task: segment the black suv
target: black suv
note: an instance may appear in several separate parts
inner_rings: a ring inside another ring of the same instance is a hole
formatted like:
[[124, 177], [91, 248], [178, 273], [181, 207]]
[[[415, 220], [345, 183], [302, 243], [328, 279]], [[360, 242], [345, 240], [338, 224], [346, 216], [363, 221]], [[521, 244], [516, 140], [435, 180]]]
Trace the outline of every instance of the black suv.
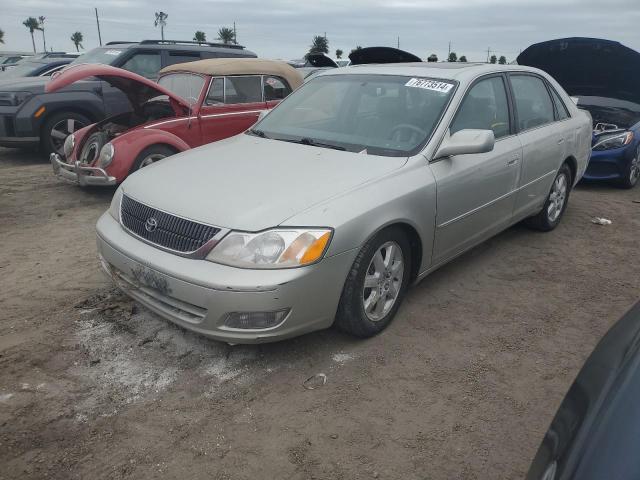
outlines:
[[[48, 79], [43, 77], [4, 79], [0, 78], [0, 146], [13, 147], [40, 147], [47, 153], [61, 153], [66, 136], [76, 130], [106, 117], [130, 110], [130, 105], [125, 95], [119, 90], [100, 80], [79, 81], [55, 93], [45, 93], [44, 88]], [[145, 40], [140, 42], [109, 42], [105, 46], [96, 48], [77, 58], [70, 64], [91, 63], [106, 64], [125, 69], [149, 78], [155, 78], [161, 69], [172, 64], [211, 58], [257, 57], [240, 45], [161, 40]]]

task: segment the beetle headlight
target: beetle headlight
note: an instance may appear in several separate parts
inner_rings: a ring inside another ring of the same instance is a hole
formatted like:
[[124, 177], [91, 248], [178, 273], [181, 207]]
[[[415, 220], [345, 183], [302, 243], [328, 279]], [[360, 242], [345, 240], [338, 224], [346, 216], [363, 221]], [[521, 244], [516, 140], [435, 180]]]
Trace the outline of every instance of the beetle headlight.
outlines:
[[600, 137], [595, 145], [593, 146], [593, 150], [598, 151], [614, 149], [621, 148], [631, 143], [634, 137], [633, 131], [632, 133], [631, 131]]
[[104, 145], [101, 150], [99, 156], [97, 166], [101, 168], [107, 167], [112, 161], [115, 151], [113, 145], [109, 142]]
[[70, 158], [71, 155], [75, 146], [75, 137], [72, 133], [66, 137], [64, 144], [63, 149], [64, 154], [67, 159]]
[[210, 261], [240, 268], [269, 269], [292, 268], [312, 264], [320, 260], [326, 251], [332, 235], [332, 230], [324, 228], [312, 229], [293, 229], [281, 228], [258, 233], [238, 232], [231, 232], [213, 248], [207, 257]]

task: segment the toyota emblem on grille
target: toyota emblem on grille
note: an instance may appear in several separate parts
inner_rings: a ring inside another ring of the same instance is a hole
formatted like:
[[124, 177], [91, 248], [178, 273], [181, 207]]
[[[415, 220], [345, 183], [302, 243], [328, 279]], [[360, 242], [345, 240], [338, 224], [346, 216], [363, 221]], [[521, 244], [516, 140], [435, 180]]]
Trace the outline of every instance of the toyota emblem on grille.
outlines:
[[146, 221], [144, 226], [147, 231], [151, 233], [152, 232], [156, 230], [158, 226], [158, 221], [153, 217], [149, 217]]

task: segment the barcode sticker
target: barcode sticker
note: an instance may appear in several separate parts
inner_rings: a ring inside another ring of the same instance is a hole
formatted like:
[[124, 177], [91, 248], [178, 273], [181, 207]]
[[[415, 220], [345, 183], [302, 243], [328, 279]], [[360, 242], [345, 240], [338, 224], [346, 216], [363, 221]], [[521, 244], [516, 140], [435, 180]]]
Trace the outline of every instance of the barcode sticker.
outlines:
[[452, 89], [454, 85], [450, 83], [432, 80], [419, 78], [411, 78], [405, 85], [405, 86], [425, 89], [444, 93], [448, 93]]

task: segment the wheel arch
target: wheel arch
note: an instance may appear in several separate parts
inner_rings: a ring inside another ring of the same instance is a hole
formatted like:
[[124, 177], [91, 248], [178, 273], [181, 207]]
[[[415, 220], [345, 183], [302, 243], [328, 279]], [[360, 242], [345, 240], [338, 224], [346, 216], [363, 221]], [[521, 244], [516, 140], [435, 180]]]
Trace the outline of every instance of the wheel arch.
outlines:
[[570, 155], [564, 160], [563, 164], [567, 164], [571, 172], [572, 178], [572, 185], [575, 185], [576, 183], [578, 168], [578, 164], [576, 159], [574, 156]]

